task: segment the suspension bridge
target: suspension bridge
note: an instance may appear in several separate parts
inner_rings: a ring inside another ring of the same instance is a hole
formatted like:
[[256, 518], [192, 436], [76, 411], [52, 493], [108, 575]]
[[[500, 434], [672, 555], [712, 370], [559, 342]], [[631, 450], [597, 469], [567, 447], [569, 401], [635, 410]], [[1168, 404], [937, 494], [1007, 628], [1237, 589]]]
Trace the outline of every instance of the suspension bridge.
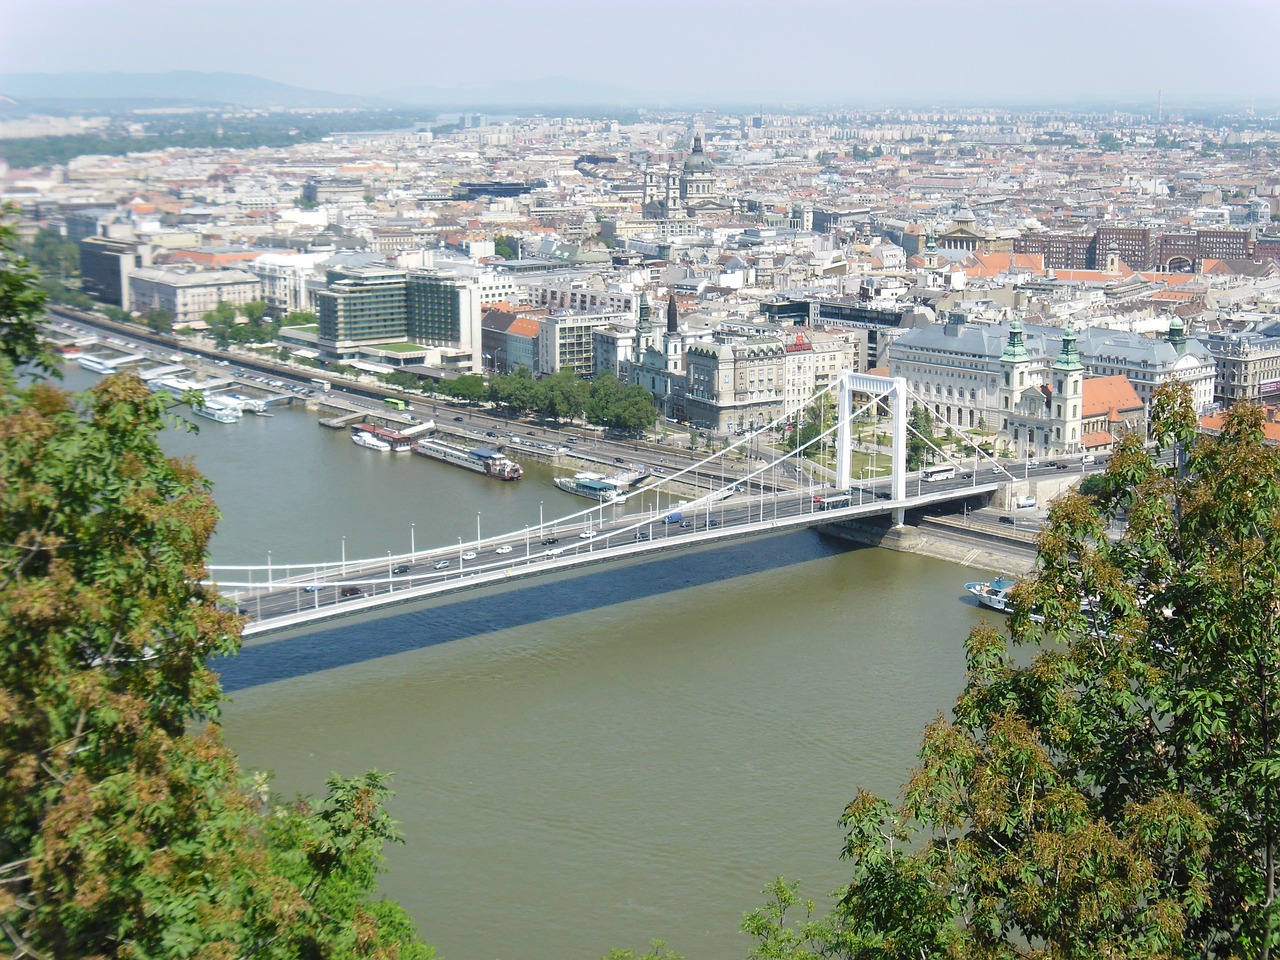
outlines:
[[[961, 432], [963, 456], [942, 448], [910, 425], [910, 405], [915, 399], [903, 378], [887, 378], [844, 371], [826, 392], [835, 400], [835, 422], [808, 440], [729, 477], [723, 469], [723, 454], [759, 447], [758, 439], [781, 426], [782, 419], [746, 434], [728, 447], [643, 487], [645, 508], [618, 515], [605, 501], [566, 516], [531, 524], [466, 544], [430, 545], [372, 559], [327, 561], [302, 564], [211, 566], [210, 577], [220, 594], [250, 618], [243, 632], [248, 637], [479, 588], [499, 588], [596, 564], [642, 560], [660, 553], [709, 547], [718, 543], [804, 527], [823, 526], [887, 516], [892, 524], [901, 525], [907, 511], [993, 493], [1000, 483], [1016, 479]], [[908, 437], [915, 435], [934, 452], [938, 465], [924, 470], [907, 471]], [[854, 476], [857, 451], [873, 448], [887, 471]], [[814, 455], [834, 444], [834, 458]], [[809, 483], [776, 479], [804, 475]], [[867, 423], [871, 422], [872, 441], [866, 439]]]

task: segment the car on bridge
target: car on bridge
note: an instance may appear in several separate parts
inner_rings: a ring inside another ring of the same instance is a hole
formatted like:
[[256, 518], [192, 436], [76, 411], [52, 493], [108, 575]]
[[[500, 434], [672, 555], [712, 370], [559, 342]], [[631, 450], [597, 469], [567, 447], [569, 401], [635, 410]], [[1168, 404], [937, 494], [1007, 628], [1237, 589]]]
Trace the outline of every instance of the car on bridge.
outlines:
[[542, 545], [553, 545], [559, 542], [559, 537], [547, 537], [542, 540]]
[[450, 564], [448, 559], [444, 559], [436, 562], [433, 566], [434, 569], [439, 570], [445, 569], [449, 567]]
[[317, 593], [321, 588], [321, 586], [317, 584], [309, 584], [302, 588], [304, 592], [311, 593]]
[[409, 573], [411, 569], [411, 566], [407, 564], [401, 564], [392, 568], [391, 573], [394, 575], [400, 575]]
[[347, 586], [340, 589], [340, 597], [347, 598], [363, 596], [363, 590], [358, 586]]
[[512, 552], [512, 545], [505, 544], [500, 546], [495, 549], [495, 554], [504, 555]]
[[476, 559], [477, 555], [474, 551], [468, 551], [463, 553], [461, 559], [465, 561], [468, 561]]

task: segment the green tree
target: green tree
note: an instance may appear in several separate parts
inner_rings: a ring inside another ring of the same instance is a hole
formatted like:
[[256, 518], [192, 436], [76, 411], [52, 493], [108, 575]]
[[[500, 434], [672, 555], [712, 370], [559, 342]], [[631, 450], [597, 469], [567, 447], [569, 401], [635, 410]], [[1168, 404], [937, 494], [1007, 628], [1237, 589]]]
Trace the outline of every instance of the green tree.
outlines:
[[267, 310], [267, 306], [265, 302], [260, 300], [246, 303], [240, 307], [239, 313], [249, 320], [249, 324], [260, 324], [266, 315]]
[[282, 326], [288, 327], [310, 325], [317, 323], [317, 317], [314, 313], [306, 311], [291, 311], [280, 321]]
[[614, 406], [610, 418], [610, 425], [617, 429], [633, 434], [637, 434], [653, 428], [657, 421], [659, 413], [651, 395], [644, 388], [637, 384], [630, 384], [625, 387], [619, 400]]
[[39, 373], [43, 361], [37, 326], [42, 305], [31, 271], [7, 254], [11, 235], [0, 227], [0, 323], [0, 623], [0, 940], [11, 957], [255, 957], [271, 960], [302, 957], [431, 957], [396, 904], [371, 900], [384, 844], [398, 838], [383, 809], [387, 778], [373, 772], [354, 780], [331, 779], [327, 800], [282, 805], [271, 798], [264, 779], [246, 783], [216, 724], [222, 691], [208, 661], [238, 650], [240, 622], [206, 585], [205, 551], [218, 516], [207, 483], [187, 462], [165, 458], [156, 435], [168, 423], [167, 396], [153, 394], [132, 374], [109, 375], [79, 399], [51, 386]]
[[486, 385], [482, 377], [474, 374], [466, 374], [448, 383], [448, 391], [451, 395], [471, 404], [476, 404], [485, 398], [488, 392]]
[[150, 311], [145, 318], [146, 326], [155, 333], [172, 333], [174, 323], [172, 314], [164, 308], [157, 308]]
[[518, 249], [516, 241], [513, 237], [504, 235], [498, 235], [494, 237], [495, 251], [495, 255], [501, 257], [505, 260], [514, 260], [518, 258]]
[[389, 385], [399, 389], [410, 390], [415, 390], [419, 389], [421, 385], [417, 376], [405, 370], [395, 370], [383, 375], [381, 379]]
[[582, 414], [589, 397], [589, 386], [571, 370], [566, 368], [542, 379], [540, 411], [543, 416], [559, 420], [575, 418]]
[[907, 470], [919, 470], [926, 464], [931, 450], [934, 437], [933, 430], [934, 423], [932, 413], [924, 406], [917, 403], [912, 406], [909, 418], [909, 428], [907, 438]]
[[11, 371], [28, 364], [49, 374], [57, 369], [57, 357], [44, 345], [37, 321], [43, 310], [48, 296], [38, 285], [38, 276], [27, 259], [17, 252], [16, 234], [9, 222], [18, 212], [10, 205], [0, 206], [0, 376], [6, 367]]
[[585, 420], [591, 424], [604, 425], [612, 423], [612, 416], [622, 401], [625, 387], [613, 374], [603, 374], [592, 382], [589, 388], [587, 401], [584, 411]]
[[489, 397], [491, 401], [505, 406], [514, 414], [524, 414], [539, 409], [541, 389], [538, 381], [534, 379], [530, 370], [522, 364], [510, 375], [496, 375], [490, 379]]
[[[828, 955], [844, 957], [1269, 957], [1278, 940], [1275, 894], [1280, 818], [1280, 453], [1264, 441], [1262, 412], [1244, 404], [1230, 409], [1219, 437], [1199, 436], [1188, 388], [1178, 385], [1158, 389], [1152, 403], [1152, 451], [1128, 437], [1108, 463], [1105, 487], [1096, 498], [1070, 494], [1053, 504], [1033, 575], [1017, 588], [1008, 637], [984, 625], [968, 638], [968, 679], [950, 721], [939, 719], [926, 730], [919, 763], [897, 807], [861, 791], [842, 817], [853, 876], [828, 919], [822, 943]], [[1130, 511], [1122, 537], [1108, 538], [1108, 526], [1127, 501]]]

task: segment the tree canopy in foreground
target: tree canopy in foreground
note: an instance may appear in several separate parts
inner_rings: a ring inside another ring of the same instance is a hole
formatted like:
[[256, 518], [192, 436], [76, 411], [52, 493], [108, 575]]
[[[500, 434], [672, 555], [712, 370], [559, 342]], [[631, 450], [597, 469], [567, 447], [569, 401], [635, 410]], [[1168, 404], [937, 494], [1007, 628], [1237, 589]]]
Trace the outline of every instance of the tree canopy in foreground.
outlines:
[[[1033, 576], [1019, 586], [1007, 633], [985, 626], [969, 635], [966, 685], [949, 721], [941, 717], [926, 729], [919, 762], [896, 805], [861, 791], [841, 817], [852, 879], [829, 914], [786, 923], [800, 902], [795, 886], [779, 880], [769, 905], [746, 918], [759, 957], [955, 958], [1059, 958], [1268, 957], [1277, 940], [1276, 877], [1280, 824], [1280, 452], [1264, 442], [1262, 413], [1250, 405], [1230, 409], [1220, 436], [1200, 435], [1186, 389], [1163, 387], [1152, 403], [1153, 451], [1131, 438], [1111, 458], [1102, 490], [1092, 496], [1070, 495], [1053, 504]], [[1111, 523], [1123, 509], [1128, 518], [1119, 537]]]
[[109, 377], [78, 399], [42, 379], [37, 323], [43, 304], [25, 264], [13, 256], [12, 230], [0, 228], [0, 499], [0, 836], [0, 943], [10, 957], [430, 958], [400, 906], [372, 898], [384, 843], [399, 838], [383, 806], [388, 778], [375, 772], [351, 779], [331, 777], [325, 800], [282, 803], [271, 797], [264, 778], [245, 779], [215, 725], [222, 689], [206, 661], [237, 651], [241, 622], [204, 586], [206, 547], [218, 517], [206, 482], [189, 463], [166, 458], [156, 440], [169, 415], [163, 401], [130, 374]]

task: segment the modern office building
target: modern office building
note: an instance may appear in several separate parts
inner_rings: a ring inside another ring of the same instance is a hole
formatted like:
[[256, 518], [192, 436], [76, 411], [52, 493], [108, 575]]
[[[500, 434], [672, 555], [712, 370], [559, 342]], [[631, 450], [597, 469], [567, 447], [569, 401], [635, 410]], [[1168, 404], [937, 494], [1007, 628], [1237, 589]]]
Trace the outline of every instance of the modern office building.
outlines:
[[128, 310], [132, 310], [129, 276], [135, 269], [151, 266], [150, 246], [140, 241], [91, 236], [79, 241], [83, 292], [101, 302]]
[[478, 284], [471, 278], [452, 272], [433, 270], [413, 270], [408, 273], [405, 289], [407, 298], [407, 318], [406, 335], [412, 342], [444, 348], [450, 351], [456, 362], [467, 364], [475, 373], [483, 370], [481, 320], [482, 316], [482, 294]]
[[398, 342], [405, 340], [406, 322], [406, 277], [404, 271], [393, 268], [373, 266], [351, 266], [329, 271], [326, 288], [316, 293], [320, 340], [332, 355], [342, 357], [353, 356], [361, 344]]

